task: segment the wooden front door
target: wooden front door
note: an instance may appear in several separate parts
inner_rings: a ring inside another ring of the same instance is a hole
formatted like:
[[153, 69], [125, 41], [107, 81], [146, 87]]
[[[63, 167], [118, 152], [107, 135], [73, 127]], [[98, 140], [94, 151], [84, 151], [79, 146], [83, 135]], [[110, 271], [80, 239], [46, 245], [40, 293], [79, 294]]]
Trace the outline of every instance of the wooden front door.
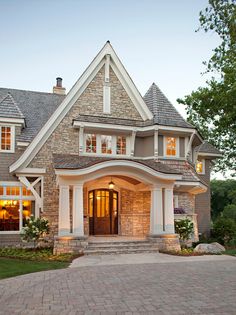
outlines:
[[113, 190], [103, 189], [94, 190], [89, 192], [89, 235], [101, 235], [114, 234], [118, 234], [118, 193]]

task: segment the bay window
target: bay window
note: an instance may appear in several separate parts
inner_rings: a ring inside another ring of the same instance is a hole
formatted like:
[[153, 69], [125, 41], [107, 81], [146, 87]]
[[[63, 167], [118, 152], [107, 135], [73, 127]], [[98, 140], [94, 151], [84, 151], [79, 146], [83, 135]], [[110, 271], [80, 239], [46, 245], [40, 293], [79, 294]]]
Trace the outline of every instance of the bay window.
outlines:
[[122, 136], [118, 136], [117, 138], [116, 153], [116, 154], [120, 155], [119, 154], [123, 155], [121, 154], [125, 155], [126, 153], [126, 137]]
[[104, 154], [112, 154], [112, 136], [101, 135], [101, 153]]
[[96, 153], [97, 148], [96, 139], [96, 135], [94, 134], [86, 134], [86, 152], [89, 153]]

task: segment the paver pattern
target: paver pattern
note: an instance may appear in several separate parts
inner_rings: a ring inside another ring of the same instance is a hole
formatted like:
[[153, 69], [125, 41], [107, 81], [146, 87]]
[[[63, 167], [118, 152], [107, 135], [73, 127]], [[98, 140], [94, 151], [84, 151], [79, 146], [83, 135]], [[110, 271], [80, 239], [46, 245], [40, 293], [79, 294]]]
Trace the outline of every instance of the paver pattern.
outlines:
[[187, 262], [123, 265], [96, 266], [73, 268], [30, 274], [0, 281], [0, 315], [20, 314], [25, 315], [67, 315], [92, 314], [177, 314], [213, 314], [236, 314], [236, 259], [223, 261], [193, 261]]

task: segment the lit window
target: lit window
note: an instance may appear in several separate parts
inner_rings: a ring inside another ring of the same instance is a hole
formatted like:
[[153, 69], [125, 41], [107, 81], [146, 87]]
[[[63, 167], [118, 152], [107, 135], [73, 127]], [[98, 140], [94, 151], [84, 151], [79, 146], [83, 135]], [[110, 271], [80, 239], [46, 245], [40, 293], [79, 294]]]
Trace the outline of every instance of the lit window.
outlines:
[[12, 134], [12, 128], [9, 126], [2, 126], [0, 127], [1, 141], [1, 145], [0, 147], [1, 151], [11, 151], [12, 149], [12, 142], [11, 138]]
[[13, 187], [9, 186], [7, 187], [6, 188], [6, 195], [19, 196], [20, 194], [20, 187]]
[[112, 136], [109, 136], [101, 135], [101, 153], [106, 154], [111, 154], [112, 152]]
[[89, 153], [96, 153], [97, 148], [96, 143], [96, 135], [94, 134], [87, 134], [86, 137], [86, 152]]
[[0, 195], [3, 195], [4, 194], [3, 189], [2, 185], [1, 187], [0, 185]]
[[116, 152], [117, 154], [121, 154], [125, 155], [126, 153], [126, 137], [122, 136], [118, 136], [117, 139], [117, 143]]
[[27, 189], [24, 187], [22, 189], [22, 195], [24, 196], [28, 196], [32, 195], [31, 191]]
[[197, 173], [202, 174], [204, 173], [204, 160], [198, 160], [196, 163], [196, 169]]
[[169, 156], [175, 156], [177, 155], [176, 146], [176, 138], [172, 137], [166, 137], [166, 155]]

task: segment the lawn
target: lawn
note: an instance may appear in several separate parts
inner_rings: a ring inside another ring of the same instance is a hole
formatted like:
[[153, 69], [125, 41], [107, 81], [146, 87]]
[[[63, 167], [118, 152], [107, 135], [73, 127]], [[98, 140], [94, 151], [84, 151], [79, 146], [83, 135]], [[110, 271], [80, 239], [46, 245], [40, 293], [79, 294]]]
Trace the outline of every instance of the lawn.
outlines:
[[43, 271], [47, 270], [64, 268], [68, 267], [69, 263], [68, 262], [54, 261], [34, 261], [18, 259], [9, 258], [5, 258], [1, 257], [0, 260], [0, 279], [9, 278], [7, 277], [12, 277], [25, 274], [39, 271]]
[[34, 249], [12, 248], [0, 248], [0, 279], [6, 278], [29, 273], [48, 270], [64, 268], [68, 267], [72, 260], [81, 255], [65, 254], [57, 255], [53, 255], [53, 251], [52, 248], [42, 249]]

